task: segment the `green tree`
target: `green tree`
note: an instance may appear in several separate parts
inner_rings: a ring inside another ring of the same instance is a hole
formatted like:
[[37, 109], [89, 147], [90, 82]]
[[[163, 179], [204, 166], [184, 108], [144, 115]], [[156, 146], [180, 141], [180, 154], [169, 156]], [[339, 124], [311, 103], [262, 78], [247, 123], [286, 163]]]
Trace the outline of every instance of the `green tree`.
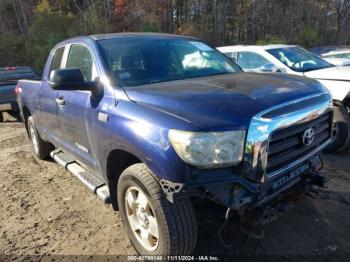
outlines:
[[103, 15], [103, 11], [98, 3], [95, 3], [90, 6], [81, 14], [80, 19], [80, 32], [76, 32], [76, 34], [89, 35], [89, 34], [106, 33], [108, 30], [108, 20]]
[[46, 59], [50, 51], [54, 45], [63, 40], [74, 35], [74, 31], [75, 27], [74, 25], [76, 21], [74, 16], [70, 14], [64, 14], [59, 11], [53, 11], [48, 1], [49, 0], [42, 0], [37, 6], [35, 12], [35, 19], [29, 28], [27, 42], [26, 47], [28, 64], [32, 65], [37, 68], [43, 68]]
[[13, 66], [20, 65], [24, 64], [24, 61], [25, 55], [23, 55], [25, 48], [24, 41], [23, 37], [13, 34], [9, 34], [7, 35], [0, 35], [0, 67]]
[[300, 34], [299, 43], [300, 44], [308, 48], [318, 45], [320, 41], [320, 39], [318, 31], [314, 26], [308, 25], [302, 29], [302, 30]]
[[265, 40], [261, 40], [261, 39], [256, 42], [257, 45], [261, 45], [276, 44], [288, 44], [288, 40], [287, 42], [285, 39], [277, 37], [278, 36], [273, 36], [271, 37], [270, 37]]

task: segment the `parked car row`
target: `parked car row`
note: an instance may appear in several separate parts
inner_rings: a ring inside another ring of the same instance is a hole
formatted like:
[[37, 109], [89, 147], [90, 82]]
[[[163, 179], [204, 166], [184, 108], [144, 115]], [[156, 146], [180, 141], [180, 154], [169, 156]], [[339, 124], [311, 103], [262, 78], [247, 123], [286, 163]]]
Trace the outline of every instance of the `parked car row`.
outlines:
[[332, 51], [321, 56], [323, 59], [330, 63], [334, 65], [345, 66], [350, 66], [350, 49], [346, 49], [342, 50]]
[[298, 46], [292, 45], [268, 45], [266, 46], [235, 46], [219, 47], [218, 49], [232, 59], [246, 72], [277, 72], [283, 74], [287, 74], [303, 76], [310, 78], [315, 79], [329, 90], [332, 96], [334, 105], [334, 142], [327, 147], [324, 151], [331, 152], [337, 152], [348, 148], [350, 141], [350, 119], [349, 115], [350, 109], [350, 67], [342, 66], [335, 66], [316, 55]]
[[[250, 236], [260, 238], [263, 234], [263, 225], [272, 221], [296, 197], [310, 191], [313, 186], [323, 186], [325, 179], [319, 172], [322, 165], [321, 150], [338, 151], [349, 142], [340, 119], [342, 115], [348, 129], [347, 99], [350, 86], [338, 76], [345, 72], [343, 68], [336, 68], [314, 55], [296, 46], [252, 47], [232, 47], [220, 48], [229, 58], [207, 44], [195, 38], [162, 34], [123, 33], [108, 35], [96, 35], [69, 39], [56, 45], [48, 57], [41, 81], [20, 80], [17, 89], [17, 101], [35, 156], [40, 159], [51, 157], [70, 172], [105, 202], [110, 202], [115, 210], [119, 210], [127, 233], [137, 253], [144, 255], [190, 255], [195, 249], [198, 230], [194, 205], [198, 200], [211, 201], [226, 207], [226, 222], [232, 212], [238, 216], [242, 227]], [[333, 114], [333, 103], [337, 107]], [[331, 70], [339, 70], [338, 75]]]
[[0, 122], [4, 121], [3, 120], [3, 112], [7, 112], [13, 115], [18, 114], [19, 112], [16, 97], [16, 87], [18, 79], [37, 79], [38, 77], [34, 71], [29, 67], [7, 67], [5, 68], [0, 68]]
[[324, 47], [317, 47], [310, 49], [310, 51], [317, 55], [321, 57], [328, 62], [334, 65], [349, 66], [350, 64], [350, 46], [326, 46]]
[[336, 45], [334, 46], [329, 46], [315, 47], [310, 49], [311, 52], [319, 56], [322, 56], [328, 53], [332, 52], [336, 51], [335, 52], [343, 50], [350, 49], [350, 46], [342, 45]]

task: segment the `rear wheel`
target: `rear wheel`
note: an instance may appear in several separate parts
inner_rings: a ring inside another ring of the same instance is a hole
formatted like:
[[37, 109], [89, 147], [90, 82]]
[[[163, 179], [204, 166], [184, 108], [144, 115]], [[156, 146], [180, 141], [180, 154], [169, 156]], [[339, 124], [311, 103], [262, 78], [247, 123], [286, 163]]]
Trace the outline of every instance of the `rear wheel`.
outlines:
[[192, 253], [195, 247], [197, 238], [197, 224], [194, 210], [189, 199], [185, 198], [181, 199], [175, 199], [174, 203], [170, 203], [166, 198], [160, 186], [151, 172], [144, 164], [135, 164], [124, 171], [118, 181], [118, 203], [121, 216], [129, 237], [138, 254], [145, 255], [188, 255]]
[[334, 126], [333, 131], [334, 129], [333, 139], [332, 143], [327, 146], [324, 151], [327, 153], [334, 153], [339, 152], [344, 150], [349, 147], [350, 141], [350, 120], [349, 113], [344, 105], [338, 105], [334, 106]]
[[32, 116], [30, 116], [27, 121], [28, 121], [28, 132], [30, 140], [32, 144], [32, 151], [35, 156], [42, 160], [47, 158], [50, 156], [50, 152], [54, 149], [52, 145], [52, 144], [49, 143], [42, 140], [35, 126], [34, 121]]
[[3, 122], [4, 118], [3, 119], [3, 114], [4, 113], [0, 112], [0, 122]]

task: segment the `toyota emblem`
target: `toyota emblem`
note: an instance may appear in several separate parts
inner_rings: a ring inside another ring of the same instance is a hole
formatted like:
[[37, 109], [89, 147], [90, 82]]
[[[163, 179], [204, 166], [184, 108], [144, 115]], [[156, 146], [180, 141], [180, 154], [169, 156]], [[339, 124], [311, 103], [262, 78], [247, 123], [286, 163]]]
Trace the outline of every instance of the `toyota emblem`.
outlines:
[[304, 146], [308, 146], [312, 144], [314, 142], [315, 134], [314, 129], [310, 128], [306, 130], [303, 135], [302, 140]]

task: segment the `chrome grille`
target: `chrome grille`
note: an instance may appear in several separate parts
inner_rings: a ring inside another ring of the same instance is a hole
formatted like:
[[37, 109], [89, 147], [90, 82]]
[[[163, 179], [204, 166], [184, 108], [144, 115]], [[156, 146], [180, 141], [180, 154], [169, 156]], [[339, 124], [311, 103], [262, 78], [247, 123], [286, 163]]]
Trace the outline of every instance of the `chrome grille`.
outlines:
[[[318, 148], [318, 147], [324, 143], [331, 137], [332, 125], [332, 113], [328, 112], [313, 120], [308, 122], [275, 131], [271, 134], [269, 141], [267, 164], [267, 174], [275, 171], [299, 159]], [[304, 132], [312, 127], [314, 134], [314, 140], [309, 146], [304, 145], [303, 140]]]

